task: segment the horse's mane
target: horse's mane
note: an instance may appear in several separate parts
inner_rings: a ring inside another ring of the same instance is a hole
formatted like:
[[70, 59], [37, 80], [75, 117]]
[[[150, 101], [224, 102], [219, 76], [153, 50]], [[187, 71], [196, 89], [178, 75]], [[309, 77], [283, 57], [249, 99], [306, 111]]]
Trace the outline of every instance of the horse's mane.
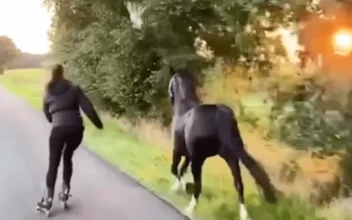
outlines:
[[176, 72], [181, 78], [189, 81], [193, 83], [194, 85], [196, 82], [196, 81], [193, 73], [189, 70], [185, 68], [182, 68], [180, 69]]
[[176, 70], [176, 73], [181, 79], [183, 83], [183, 84], [179, 86], [183, 86], [185, 92], [187, 93], [188, 97], [193, 99], [197, 101], [199, 101], [199, 100], [196, 93], [196, 88], [197, 82], [195, 77], [193, 73], [189, 70], [185, 68], [184, 68]]

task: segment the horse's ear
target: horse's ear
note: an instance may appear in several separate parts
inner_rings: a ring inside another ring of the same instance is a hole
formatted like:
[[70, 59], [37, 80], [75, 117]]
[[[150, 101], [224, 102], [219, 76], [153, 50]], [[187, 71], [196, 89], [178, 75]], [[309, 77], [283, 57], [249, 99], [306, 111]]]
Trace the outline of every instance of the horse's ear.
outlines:
[[170, 73], [173, 75], [177, 72], [175, 70], [170, 64], [169, 69]]

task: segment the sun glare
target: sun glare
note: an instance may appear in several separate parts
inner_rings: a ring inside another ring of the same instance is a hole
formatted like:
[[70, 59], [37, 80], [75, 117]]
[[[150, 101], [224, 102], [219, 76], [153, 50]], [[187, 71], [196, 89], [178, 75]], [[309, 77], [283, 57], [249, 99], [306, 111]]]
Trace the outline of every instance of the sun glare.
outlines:
[[340, 55], [346, 55], [351, 53], [352, 51], [352, 30], [340, 30], [334, 35], [333, 40], [333, 41], [335, 52], [336, 53]]

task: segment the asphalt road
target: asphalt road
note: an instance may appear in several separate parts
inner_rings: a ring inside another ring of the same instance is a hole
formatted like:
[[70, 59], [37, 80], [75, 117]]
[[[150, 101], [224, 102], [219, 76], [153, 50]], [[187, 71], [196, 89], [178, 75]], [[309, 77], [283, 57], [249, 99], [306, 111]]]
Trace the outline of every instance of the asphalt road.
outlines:
[[[22, 100], [0, 87], [0, 220], [33, 220], [45, 218], [35, 211], [36, 203], [44, 193], [44, 183], [48, 160], [48, 137], [51, 126], [46, 122], [42, 113], [31, 108]], [[118, 170], [112, 167], [85, 148], [81, 146], [74, 155], [74, 175], [72, 181], [72, 196], [69, 202], [70, 210], [63, 210], [56, 198], [50, 218], [60, 220], [170, 220], [186, 219], [179, 212], [163, 201], [155, 196]], [[60, 167], [57, 180], [57, 190], [61, 182], [62, 172]]]

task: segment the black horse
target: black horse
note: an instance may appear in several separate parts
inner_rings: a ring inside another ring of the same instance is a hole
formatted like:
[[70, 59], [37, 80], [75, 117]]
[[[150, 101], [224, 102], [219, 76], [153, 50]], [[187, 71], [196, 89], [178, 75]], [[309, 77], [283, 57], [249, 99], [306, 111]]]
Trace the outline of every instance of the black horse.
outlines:
[[[195, 80], [191, 72], [185, 69], [181, 69], [176, 72], [170, 67], [170, 70], [173, 75], [169, 82], [169, 93], [174, 110], [172, 126], [173, 138], [173, 159], [171, 169], [172, 174], [177, 178], [175, 184], [172, 188], [177, 191], [182, 185], [186, 190], [186, 185], [182, 178], [190, 163], [194, 182], [194, 190], [192, 199], [185, 211], [187, 215], [191, 217], [194, 209], [196, 207], [202, 188], [202, 183], [201, 176], [203, 164], [208, 157], [219, 155], [226, 161], [232, 173], [234, 179], [234, 183], [239, 195], [240, 220], [249, 220], [247, 210], [244, 203], [244, 190], [239, 163], [239, 159], [244, 164], [256, 181], [257, 184], [263, 189], [264, 197], [269, 202], [274, 204], [277, 200], [274, 189], [267, 174], [247, 152], [240, 134], [234, 114], [231, 108], [225, 105], [205, 104], [201, 104], [197, 96], [196, 91]], [[178, 167], [182, 157], [186, 157], [179, 171]]]

